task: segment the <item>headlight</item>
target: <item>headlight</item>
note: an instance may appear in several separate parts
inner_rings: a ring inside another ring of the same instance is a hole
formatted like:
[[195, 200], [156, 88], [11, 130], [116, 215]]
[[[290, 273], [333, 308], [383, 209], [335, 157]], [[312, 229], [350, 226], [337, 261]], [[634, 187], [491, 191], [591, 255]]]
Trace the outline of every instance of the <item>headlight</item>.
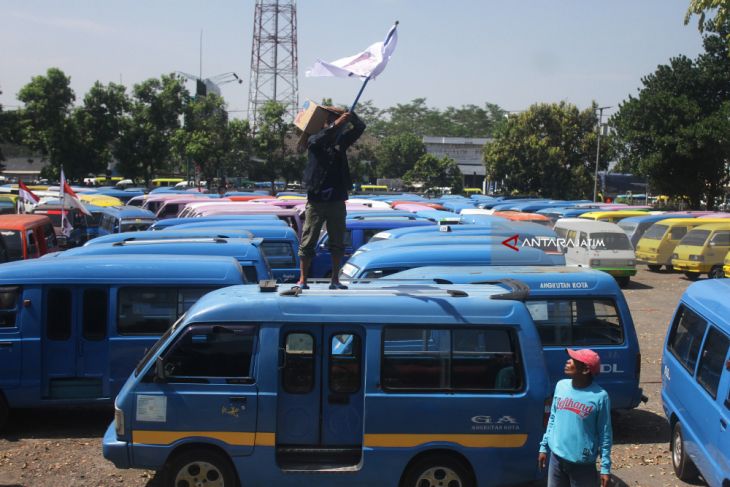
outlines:
[[118, 437], [124, 436], [125, 428], [124, 419], [124, 415], [123, 411], [115, 406], [114, 415], [115, 430]]
[[601, 266], [601, 260], [599, 259], [591, 259], [589, 265], [592, 267], [596, 267]]
[[690, 255], [689, 258], [690, 261], [695, 261], [700, 262], [704, 261], [704, 256], [700, 255]]
[[679, 257], [677, 253], [673, 253], [671, 258], [674, 259], [678, 259]]

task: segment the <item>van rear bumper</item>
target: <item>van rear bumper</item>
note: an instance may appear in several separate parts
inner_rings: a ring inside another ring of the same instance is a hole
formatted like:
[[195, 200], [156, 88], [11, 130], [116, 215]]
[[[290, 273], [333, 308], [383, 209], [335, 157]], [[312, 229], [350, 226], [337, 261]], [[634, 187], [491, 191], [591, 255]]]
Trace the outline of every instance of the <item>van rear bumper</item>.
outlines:
[[118, 468], [126, 469], [131, 468], [129, 453], [129, 443], [125, 441], [121, 441], [117, 440], [114, 422], [113, 422], [108, 426], [103, 439], [103, 454], [104, 458], [110, 461]]
[[596, 267], [595, 269], [605, 272], [615, 277], [627, 277], [634, 276], [637, 272], [635, 268], [626, 268], [604, 267]]

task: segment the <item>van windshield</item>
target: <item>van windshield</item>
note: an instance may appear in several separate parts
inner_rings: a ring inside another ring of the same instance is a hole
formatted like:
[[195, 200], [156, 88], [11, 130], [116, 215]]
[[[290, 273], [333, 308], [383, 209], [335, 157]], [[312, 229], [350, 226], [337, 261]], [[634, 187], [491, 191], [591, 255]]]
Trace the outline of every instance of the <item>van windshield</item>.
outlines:
[[136, 377], [140, 373], [147, 363], [156, 353], [160, 348], [167, 340], [170, 335], [174, 332], [178, 325], [185, 317], [184, 313], [172, 326], [168, 328], [165, 332], [155, 344], [145, 353], [143, 357], [140, 361], [135, 369], [134, 374]]
[[23, 260], [23, 253], [21, 236], [19, 231], [9, 230], [1, 230], [0, 232], [7, 256], [7, 261]]
[[661, 240], [668, 229], [668, 225], [658, 224], [654, 224], [644, 233], [642, 238], [657, 240]]
[[710, 230], [692, 230], [680, 241], [680, 245], [697, 246], [703, 246], [711, 232]]
[[602, 233], [594, 233], [590, 234], [590, 238], [592, 241], [592, 248], [596, 249], [617, 250], [634, 250], [626, 235], [621, 233]]
[[150, 225], [154, 222], [150, 221], [132, 221], [130, 222], [122, 221], [121, 225], [120, 232], [125, 232], [142, 231], [147, 230]]
[[634, 233], [636, 229], [638, 224], [634, 222], [619, 222], [618, 224], [621, 229], [628, 235], [632, 234]]

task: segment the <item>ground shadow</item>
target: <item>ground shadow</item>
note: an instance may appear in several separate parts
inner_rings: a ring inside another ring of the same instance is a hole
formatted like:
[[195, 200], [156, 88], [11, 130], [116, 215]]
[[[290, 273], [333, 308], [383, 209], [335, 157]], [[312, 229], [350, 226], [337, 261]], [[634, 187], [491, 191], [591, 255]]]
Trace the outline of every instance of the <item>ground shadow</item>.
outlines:
[[638, 290], [653, 289], [653, 286], [651, 286], [635, 280], [631, 280], [625, 287], [624, 289], [634, 289]]
[[109, 406], [97, 407], [90, 407], [26, 409], [12, 410], [7, 425], [0, 433], [0, 437], [8, 441], [18, 441], [22, 439], [37, 439], [103, 437], [105, 431], [113, 419], [113, 408]]
[[612, 417], [613, 435], [613, 440], [614, 444], [636, 444], [669, 443], [670, 439], [670, 431], [666, 418], [649, 410], [636, 408], [628, 411], [623, 411], [616, 414]]

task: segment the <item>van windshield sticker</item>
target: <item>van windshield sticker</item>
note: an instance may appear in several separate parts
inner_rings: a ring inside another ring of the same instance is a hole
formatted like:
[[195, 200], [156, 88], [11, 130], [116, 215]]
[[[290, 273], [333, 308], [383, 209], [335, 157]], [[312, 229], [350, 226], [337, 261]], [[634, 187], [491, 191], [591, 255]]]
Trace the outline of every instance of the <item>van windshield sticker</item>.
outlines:
[[150, 395], [137, 395], [136, 421], [157, 422], [166, 422], [166, 396]]

